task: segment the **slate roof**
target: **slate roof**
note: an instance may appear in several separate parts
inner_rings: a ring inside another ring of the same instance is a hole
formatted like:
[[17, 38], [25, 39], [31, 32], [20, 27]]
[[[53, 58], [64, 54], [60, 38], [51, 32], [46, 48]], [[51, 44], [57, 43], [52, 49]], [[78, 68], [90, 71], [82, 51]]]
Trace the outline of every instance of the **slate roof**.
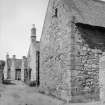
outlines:
[[74, 16], [72, 15], [76, 16], [78, 22], [80, 22], [93, 25], [97, 26], [101, 26], [105, 27], [105, 2], [101, 2], [100, 0], [62, 0], [60, 1], [64, 1], [63, 2], [68, 9], [68, 12], [69, 10], [71, 16]]

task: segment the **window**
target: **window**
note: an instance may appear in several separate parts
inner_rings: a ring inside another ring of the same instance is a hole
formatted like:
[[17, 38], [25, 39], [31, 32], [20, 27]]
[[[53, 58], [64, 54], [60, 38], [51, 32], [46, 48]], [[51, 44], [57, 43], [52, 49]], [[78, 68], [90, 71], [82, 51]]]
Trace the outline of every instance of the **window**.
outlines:
[[54, 9], [54, 13], [53, 17], [58, 17], [58, 8], [56, 8]]

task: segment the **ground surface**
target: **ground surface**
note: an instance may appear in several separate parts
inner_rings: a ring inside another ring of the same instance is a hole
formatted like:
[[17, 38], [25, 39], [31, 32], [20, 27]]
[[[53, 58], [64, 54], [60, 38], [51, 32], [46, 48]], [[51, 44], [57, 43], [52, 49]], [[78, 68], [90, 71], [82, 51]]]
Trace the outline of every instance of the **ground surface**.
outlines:
[[50, 97], [49, 96], [38, 93], [35, 90], [35, 88], [30, 87], [20, 81], [15, 81], [15, 83], [14, 81], [15, 85], [0, 85], [0, 105], [103, 105], [105, 104], [97, 103], [83, 104], [79, 103], [81, 104], [66, 104], [66, 103], [54, 98]]

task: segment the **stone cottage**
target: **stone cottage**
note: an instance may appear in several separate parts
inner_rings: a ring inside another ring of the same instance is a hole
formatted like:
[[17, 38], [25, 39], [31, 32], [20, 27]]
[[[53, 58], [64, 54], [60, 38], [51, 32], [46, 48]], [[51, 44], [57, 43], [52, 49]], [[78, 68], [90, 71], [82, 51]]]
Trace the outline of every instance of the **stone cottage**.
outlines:
[[7, 53], [6, 58], [6, 63], [4, 69], [4, 79], [20, 80], [27, 82], [28, 81], [36, 81], [38, 86], [39, 84], [39, 72], [40, 56], [40, 49], [39, 51], [40, 46], [40, 42], [36, 40], [36, 29], [34, 24], [31, 30], [31, 42], [27, 56], [26, 58], [24, 55], [22, 59], [17, 59], [15, 55], [14, 54], [12, 58], [11, 59]]
[[31, 81], [36, 81], [38, 85], [39, 83], [39, 67], [40, 57], [39, 59], [40, 55], [40, 42], [36, 40], [36, 29], [34, 24], [31, 30], [31, 39], [30, 37], [31, 41], [28, 53], [27, 57], [28, 67], [28, 80]]
[[42, 33], [40, 44], [40, 86], [42, 90], [46, 92], [56, 96], [57, 97], [68, 101], [69, 102], [79, 102], [100, 101], [105, 101], [105, 27], [105, 3], [101, 1], [97, 0], [49, 0], [49, 2], [46, 15]]
[[24, 72], [21, 72], [27, 68], [26, 66], [25, 68], [26, 64], [24, 67], [23, 63], [24, 65], [24, 59], [26, 59], [24, 56], [23, 59], [17, 59], [15, 55], [14, 54], [12, 58], [11, 59], [7, 53], [6, 58], [4, 70], [4, 79], [18, 80], [20, 80], [24, 77], [22, 73]]

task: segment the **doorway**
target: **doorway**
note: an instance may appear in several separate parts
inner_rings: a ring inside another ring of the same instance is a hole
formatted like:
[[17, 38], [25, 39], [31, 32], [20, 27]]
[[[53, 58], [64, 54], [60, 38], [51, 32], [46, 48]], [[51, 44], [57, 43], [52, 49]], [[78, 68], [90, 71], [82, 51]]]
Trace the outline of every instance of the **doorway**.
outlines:
[[16, 69], [15, 76], [15, 80], [21, 80], [21, 69]]

